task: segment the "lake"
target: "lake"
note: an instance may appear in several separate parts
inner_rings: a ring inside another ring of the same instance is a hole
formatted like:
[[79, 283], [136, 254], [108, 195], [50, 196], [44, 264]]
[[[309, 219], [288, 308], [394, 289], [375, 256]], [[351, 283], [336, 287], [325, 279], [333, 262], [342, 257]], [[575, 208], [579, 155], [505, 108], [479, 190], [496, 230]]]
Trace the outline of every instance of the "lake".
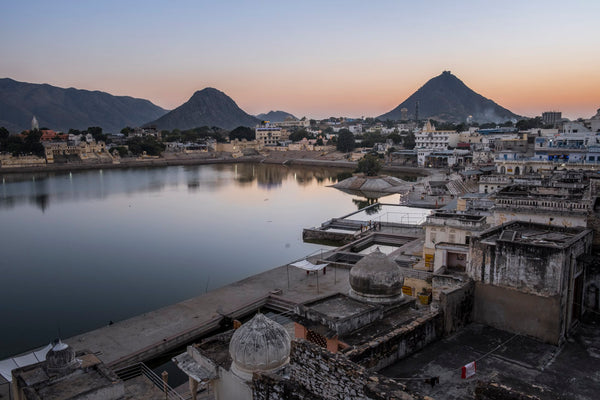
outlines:
[[[189, 298], [249, 276], [303, 257], [324, 247], [302, 242], [302, 228], [319, 225], [323, 221], [355, 211], [364, 200], [329, 187], [345, 169], [253, 164], [221, 164], [212, 165], [79, 171], [71, 173], [43, 173], [20, 175], [3, 175], [0, 187], [0, 359], [46, 344], [59, 335], [64, 338]], [[400, 196], [391, 194], [380, 201], [397, 203]]]

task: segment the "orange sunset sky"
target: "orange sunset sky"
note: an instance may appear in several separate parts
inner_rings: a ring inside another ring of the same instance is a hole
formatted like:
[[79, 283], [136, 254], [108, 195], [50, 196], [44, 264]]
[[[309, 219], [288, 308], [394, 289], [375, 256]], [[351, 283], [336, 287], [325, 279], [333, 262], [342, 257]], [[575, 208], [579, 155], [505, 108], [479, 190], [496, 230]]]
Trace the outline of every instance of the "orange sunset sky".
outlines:
[[560, 110], [567, 118], [590, 117], [600, 106], [600, 35], [595, 27], [600, 15], [600, 1], [565, 2], [532, 0], [528, 1], [420, 1], [305, 1], [301, 2], [185, 1], [51, 1], [0, 2], [0, 12], [5, 18], [0, 27], [0, 76], [22, 81], [104, 91], [114, 94], [144, 98], [170, 110], [183, 103], [197, 90], [210, 86], [226, 92], [250, 115], [280, 109], [300, 117], [321, 118], [332, 116], [377, 116], [394, 108], [428, 80], [448, 69], [475, 91], [520, 115], [535, 116], [549, 110]]

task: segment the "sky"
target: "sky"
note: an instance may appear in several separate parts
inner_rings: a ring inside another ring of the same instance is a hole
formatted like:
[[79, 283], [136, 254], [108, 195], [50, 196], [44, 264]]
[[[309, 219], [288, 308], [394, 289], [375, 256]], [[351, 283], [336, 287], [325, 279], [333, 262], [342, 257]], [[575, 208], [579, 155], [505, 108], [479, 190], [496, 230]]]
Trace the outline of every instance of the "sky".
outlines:
[[375, 117], [394, 108], [430, 79], [448, 69], [473, 90], [520, 115], [535, 116], [550, 110], [562, 111], [567, 118], [591, 117], [600, 106], [600, 33], [596, 25], [600, 17], [600, 1], [509, 0], [499, 1], [403, 1], [312, 1], [232, 1], [176, 0], [164, 1], [60, 0], [28, 1], [0, 0], [0, 76], [28, 82], [103, 91], [113, 94], [145, 98], [166, 109], [172, 109], [187, 101], [196, 90], [213, 87], [225, 92], [247, 113], [256, 114], [273, 110], [284, 110], [299, 117], [324, 118], [331, 116]]

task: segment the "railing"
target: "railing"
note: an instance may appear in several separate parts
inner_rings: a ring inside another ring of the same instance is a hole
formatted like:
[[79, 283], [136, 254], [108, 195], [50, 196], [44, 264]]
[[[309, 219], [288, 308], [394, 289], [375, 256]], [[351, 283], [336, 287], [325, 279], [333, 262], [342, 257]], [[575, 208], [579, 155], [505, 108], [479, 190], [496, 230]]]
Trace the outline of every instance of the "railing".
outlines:
[[145, 377], [155, 386], [164, 393], [167, 399], [178, 400], [184, 400], [184, 398], [180, 395], [167, 384], [165, 384], [161, 377], [157, 375], [149, 368], [145, 364], [140, 362], [114, 371], [121, 380], [126, 381], [143, 375]]

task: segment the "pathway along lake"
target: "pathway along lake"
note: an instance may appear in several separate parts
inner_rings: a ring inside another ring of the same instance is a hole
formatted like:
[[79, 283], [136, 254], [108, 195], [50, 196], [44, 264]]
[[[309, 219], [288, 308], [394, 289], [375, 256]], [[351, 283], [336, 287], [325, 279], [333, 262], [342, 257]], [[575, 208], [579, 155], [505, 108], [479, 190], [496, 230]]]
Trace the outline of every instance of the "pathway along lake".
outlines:
[[[255, 164], [220, 164], [212, 165], [79, 171], [71, 173], [41, 173], [22, 175], [4, 175], [0, 186], [0, 359], [46, 344], [59, 335], [64, 338], [180, 301], [297, 259], [316, 251], [323, 246], [302, 242], [302, 229], [357, 210], [362, 199], [326, 186], [336, 182], [339, 174], [349, 172], [343, 169]], [[380, 201], [397, 203], [400, 196], [391, 194]]]

